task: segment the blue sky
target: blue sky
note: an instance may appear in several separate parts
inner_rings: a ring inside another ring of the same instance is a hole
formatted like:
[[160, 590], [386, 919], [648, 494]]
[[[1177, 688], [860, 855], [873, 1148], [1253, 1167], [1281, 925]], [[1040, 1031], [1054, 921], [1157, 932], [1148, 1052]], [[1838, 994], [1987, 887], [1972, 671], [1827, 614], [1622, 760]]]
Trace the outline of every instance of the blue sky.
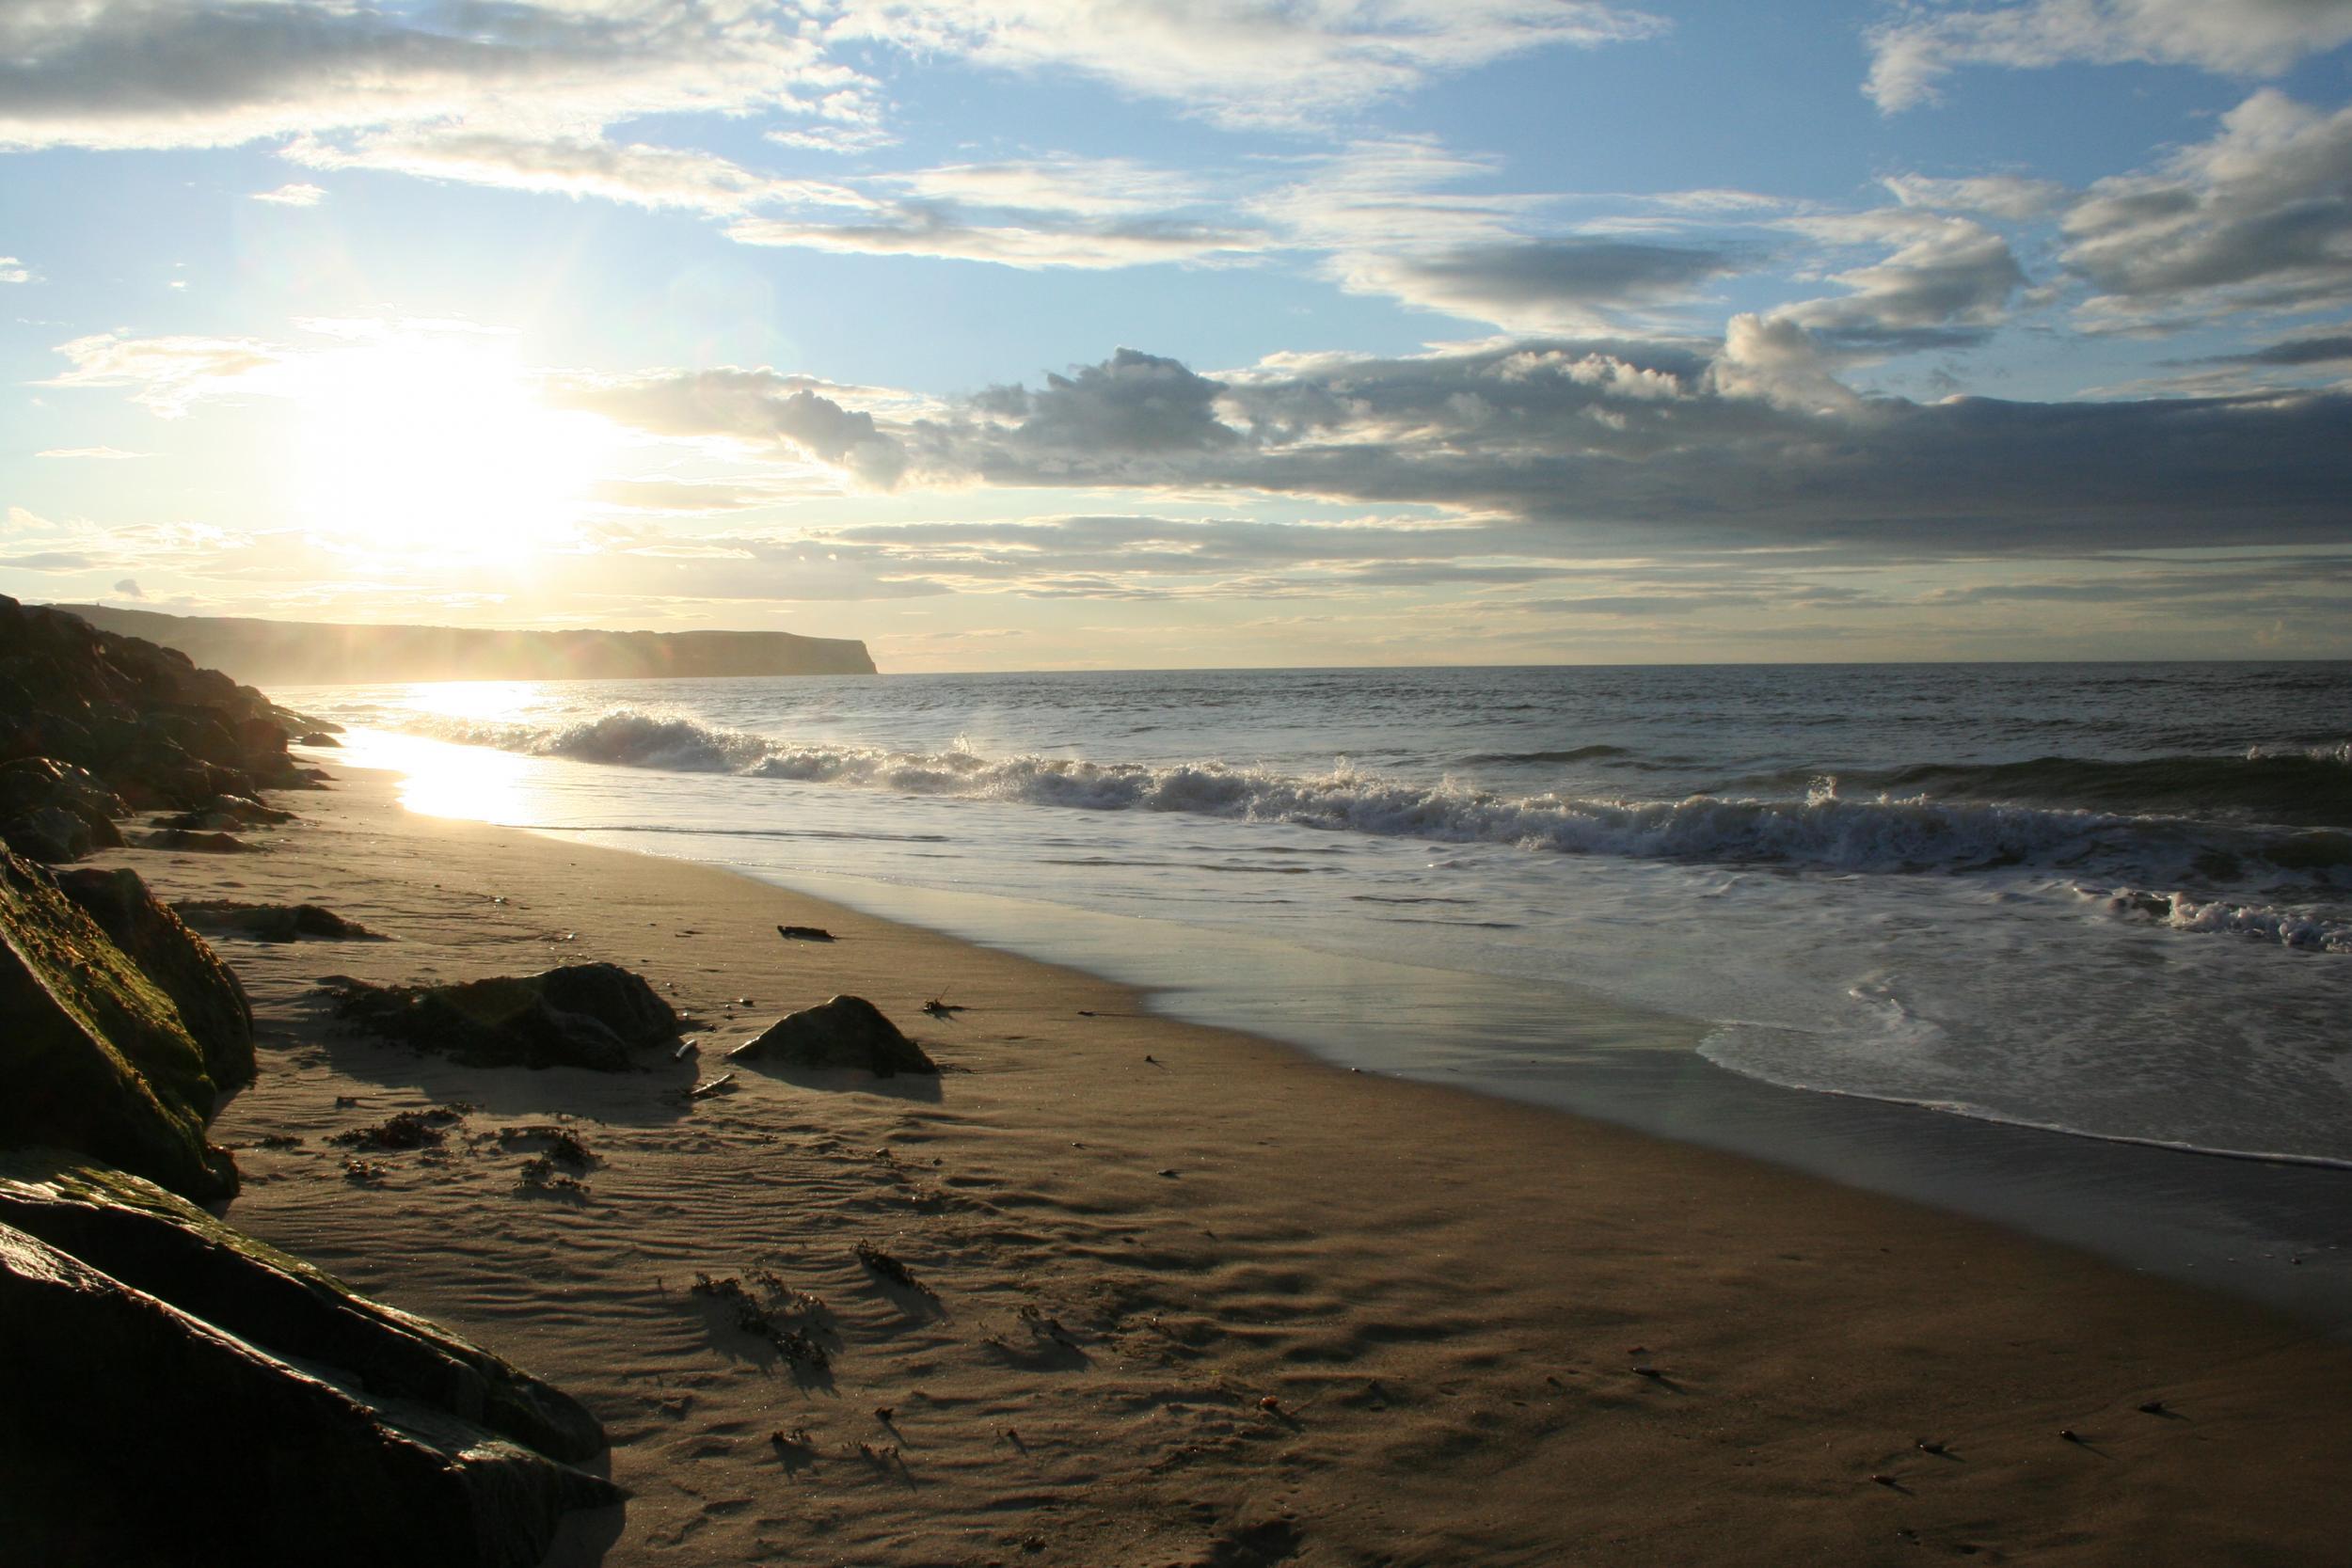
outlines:
[[36, 0], [0, 12], [0, 593], [196, 612], [476, 624], [779, 627], [867, 638], [885, 669], [1774, 658], [2352, 657], [2352, 4], [2340, 0], [1934, 0], [1622, 6], [1584, 0]]

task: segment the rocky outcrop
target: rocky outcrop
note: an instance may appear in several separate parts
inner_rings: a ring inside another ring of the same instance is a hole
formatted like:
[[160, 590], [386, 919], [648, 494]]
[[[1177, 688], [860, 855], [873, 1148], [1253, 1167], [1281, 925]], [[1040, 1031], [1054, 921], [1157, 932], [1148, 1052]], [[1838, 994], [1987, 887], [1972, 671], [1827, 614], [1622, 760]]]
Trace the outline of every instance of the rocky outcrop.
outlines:
[[189, 1033], [177, 1006], [40, 868], [12, 854], [0, 852], [0, 1148], [43, 1143], [85, 1152], [199, 1200], [226, 1196], [236, 1190], [236, 1170], [228, 1151], [207, 1145], [203, 1132], [219, 1086], [211, 1076], [204, 1050]]
[[341, 975], [322, 982], [341, 1017], [383, 1037], [423, 1050], [442, 1052], [474, 1066], [580, 1067], [607, 1071], [629, 1070], [639, 1066], [638, 1050], [670, 1044], [678, 1035], [678, 1017], [643, 978], [614, 964], [596, 963], [559, 967], [532, 976], [497, 977], [440, 986], [377, 986]]
[[153, 895], [135, 871], [86, 869], [57, 874], [58, 888], [95, 921], [113, 942], [173, 1003], [185, 1028], [202, 1051], [207, 1074], [217, 1091], [239, 1087], [254, 1080], [255, 1065], [251, 1007], [241, 983], [206, 942]]
[[603, 1444], [596, 1420], [562, 1393], [429, 1323], [378, 1305], [135, 1179], [46, 1153], [24, 1153], [0, 1162], [0, 1513], [8, 1518], [8, 1553], [24, 1560], [122, 1564], [450, 1564], [456, 1568], [531, 1568], [544, 1558], [564, 1512], [620, 1501], [610, 1483], [558, 1461], [591, 1457]]
[[788, 1015], [751, 1041], [730, 1053], [731, 1059], [809, 1069], [858, 1069], [883, 1078], [898, 1073], [937, 1074], [939, 1069], [930, 1057], [870, 1002], [858, 996], [839, 995], [821, 1005]]
[[190, 809], [224, 794], [250, 798], [262, 787], [307, 787], [308, 783], [286, 753], [287, 737], [317, 727], [215, 670], [199, 669], [183, 653], [137, 639], [100, 630], [75, 615], [0, 596], [0, 760], [44, 759], [87, 770], [104, 790], [139, 809]]

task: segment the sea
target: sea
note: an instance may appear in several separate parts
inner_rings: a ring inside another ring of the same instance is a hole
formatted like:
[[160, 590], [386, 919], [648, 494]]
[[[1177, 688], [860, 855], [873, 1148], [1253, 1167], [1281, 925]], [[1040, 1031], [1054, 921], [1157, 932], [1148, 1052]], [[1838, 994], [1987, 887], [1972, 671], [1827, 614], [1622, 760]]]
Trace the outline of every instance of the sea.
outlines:
[[[348, 760], [402, 770], [410, 806], [724, 866], [879, 913], [1135, 983], [1164, 1011], [1270, 1035], [1351, 1068], [1438, 1079], [1755, 1152], [2087, 1241], [2175, 1259], [2352, 1264], [2352, 1236], [2325, 1217], [2352, 1201], [2352, 663], [2178, 662], [1485, 668], [998, 673], [287, 688], [273, 696], [345, 726]], [[2136, 1149], [2138, 1164], [2092, 1167], [2117, 1212], [2057, 1224], [2005, 1174], [2056, 1144]], [[2289, 1222], [2269, 1198], [2152, 1215], [2134, 1192], [2207, 1192], [2292, 1188]], [[2224, 1162], [2301, 1172], [2293, 1178], [2199, 1175]], [[2011, 1195], [1977, 1203], [1939, 1161]]]

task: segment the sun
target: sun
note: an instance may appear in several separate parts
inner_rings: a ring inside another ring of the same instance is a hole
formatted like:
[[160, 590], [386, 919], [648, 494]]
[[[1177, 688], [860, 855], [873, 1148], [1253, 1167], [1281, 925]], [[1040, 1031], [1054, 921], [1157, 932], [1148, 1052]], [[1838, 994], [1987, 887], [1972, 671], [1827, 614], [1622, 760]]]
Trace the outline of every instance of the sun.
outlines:
[[578, 523], [613, 442], [612, 429], [594, 416], [548, 407], [505, 341], [481, 334], [459, 336], [389, 337], [319, 355], [307, 366], [292, 474], [299, 521], [321, 539], [373, 553], [472, 561], [511, 560], [563, 541]]

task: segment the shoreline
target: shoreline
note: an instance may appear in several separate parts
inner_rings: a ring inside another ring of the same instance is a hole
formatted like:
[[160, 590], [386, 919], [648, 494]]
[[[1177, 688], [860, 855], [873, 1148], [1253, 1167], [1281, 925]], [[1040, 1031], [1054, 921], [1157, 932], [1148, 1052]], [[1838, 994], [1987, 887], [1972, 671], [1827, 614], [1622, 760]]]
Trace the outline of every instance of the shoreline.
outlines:
[[[265, 1070], [215, 1121], [222, 1141], [302, 1136], [299, 1148], [243, 1152], [248, 1182], [230, 1217], [398, 1305], [430, 1313], [572, 1389], [609, 1422], [614, 1478], [637, 1494], [624, 1519], [583, 1522], [561, 1560], [828, 1560], [1110, 1562], [1690, 1560], [1693, 1543], [1737, 1528], [1741, 1561], [1895, 1560], [1922, 1544], [2071, 1560], [2317, 1556], [2346, 1526], [2330, 1456], [2352, 1436], [2352, 1355], [2290, 1322], [1967, 1219], [1581, 1117], [1321, 1063], [1289, 1046], [1150, 1014], [1132, 989], [863, 915], [719, 869], [403, 812], [383, 778], [351, 774], [256, 856], [119, 855], [173, 898], [218, 893], [318, 900], [396, 938], [379, 945], [220, 943], [254, 994]], [[783, 1012], [845, 990], [870, 995], [951, 1069], [934, 1085], [794, 1083], [745, 1070], [741, 1094], [690, 1103], [676, 1077], [470, 1069], [335, 1034], [307, 998], [319, 974], [450, 979], [596, 958], [636, 968], [715, 1024], [707, 1061]], [[682, 1289], [694, 1271], [738, 1272], [757, 1257], [832, 1305], [839, 1345], [821, 1384], [761, 1359]], [[397, 1156], [380, 1186], [346, 1182], [321, 1136], [403, 1107], [453, 1100], [483, 1106], [448, 1157]], [[570, 1117], [602, 1159], [577, 1202], [517, 1193], [494, 1124]], [[937, 1293], [903, 1300], [862, 1273], [848, 1247], [881, 1235]], [[841, 942], [784, 945], [776, 923], [829, 925]], [[813, 1440], [804, 1463], [766, 1439], [799, 1423]], [[932, 995], [969, 1009], [936, 1022], [916, 1011]]]
[[[633, 831], [516, 826], [516, 831], [717, 871], [1133, 989], [1147, 1010], [1178, 1022], [1235, 1030], [1341, 1070], [1351, 1068], [1579, 1117], [1882, 1194], [2092, 1254], [2113, 1264], [2280, 1309], [2352, 1343], [2352, 1172], [2340, 1163], [2186, 1148], [2016, 1122], [1838, 1090], [1791, 1087], [1725, 1069], [1700, 1051], [1707, 1022], [1621, 1004], [1580, 990], [1438, 969], [1432, 998], [1414, 993], [1419, 1014], [1457, 1032], [1451, 1047], [1387, 1060], [1349, 1032], [1364, 993], [1386, 995], [1397, 965], [1173, 922], [1170, 932], [1214, 958], [1189, 961], [1191, 979], [1156, 977], [1132, 959], [1137, 944], [1104, 935], [1136, 919], [997, 894], [862, 881], [831, 871], [806, 870], [789, 879], [632, 846]], [[1497, 1025], [1498, 1004], [1508, 996], [1510, 1020]]]

